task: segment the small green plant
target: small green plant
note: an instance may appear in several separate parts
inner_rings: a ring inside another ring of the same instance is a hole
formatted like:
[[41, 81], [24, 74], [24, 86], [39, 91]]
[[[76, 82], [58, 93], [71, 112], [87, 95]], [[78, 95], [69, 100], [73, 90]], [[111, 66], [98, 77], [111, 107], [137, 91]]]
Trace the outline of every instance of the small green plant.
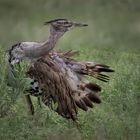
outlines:
[[26, 76], [26, 72], [28, 68], [29, 64], [27, 62], [23, 62], [19, 65], [14, 65], [13, 70], [13, 75], [9, 77], [7, 67], [5, 64], [5, 53], [3, 49], [1, 48], [0, 47], [1, 52], [0, 53], [0, 64], [4, 67], [0, 67], [0, 74], [1, 72], [0, 79], [0, 117], [3, 117], [9, 113], [10, 109], [16, 102], [20, 94], [23, 94], [25, 90], [29, 88], [30, 78], [27, 78]]

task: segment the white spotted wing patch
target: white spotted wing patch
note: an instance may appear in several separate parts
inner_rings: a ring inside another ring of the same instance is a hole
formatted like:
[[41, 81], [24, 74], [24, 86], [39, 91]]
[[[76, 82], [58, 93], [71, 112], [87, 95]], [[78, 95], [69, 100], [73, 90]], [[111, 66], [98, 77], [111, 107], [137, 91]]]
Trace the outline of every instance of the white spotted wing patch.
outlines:
[[[31, 86], [30, 90], [27, 91], [33, 96], [38, 97], [43, 95], [43, 88], [42, 90], [39, 86], [39, 84], [37, 80], [33, 80], [30, 84], [31, 84]], [[52, 97], [51, 96], [47, 97], [47, 98], [45, 102], [45, 106], [46, 104], [49, 108], [53, 109], [52, 105], [53, 101]]]
[[29, 91], [31, 95], [36, 96], [41, 96], [43, 94], [43, 90], [41, 88], [40, 90], [39, 84], [37, 80], [33, 80], [30, 84], [31, 84], [31, 87]]

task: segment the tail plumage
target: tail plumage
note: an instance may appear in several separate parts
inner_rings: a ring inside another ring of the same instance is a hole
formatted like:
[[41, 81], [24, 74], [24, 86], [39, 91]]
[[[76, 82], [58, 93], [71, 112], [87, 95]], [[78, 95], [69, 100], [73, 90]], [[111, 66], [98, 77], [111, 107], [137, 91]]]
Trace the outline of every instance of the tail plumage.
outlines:
[[[109, 81], [109, 76], [102, 73], [106, 72], [109, 73], [109, 72], [113, 72], [115, 71], [111, 69], [108, 65], [96, 63], [97, 62], [83, 61], [77, 61], [71, 57], [75, 56], [74, 55], [78, 53], [77, 51], [70, 51], [63, 53], [59, 52], [56, 54], [64, 60], [68, 67], [77, 73], [81, 75], [86, 75], [91, 76], [97, 79], [102, 81], [107, 82]], [[53, 56], [53, 53], [52, 54]]]
[[102, 64], [97, 64], [93, 62], [80, 62], [81, 68], [79, 71], [76, 72], [81, 73], [84, 75], [88, 75], [93, 77], [102, 81], [107, 82], [109, 81], [109, 76], [108, 76], [104, 74], [101, 73], [106, 72], [114, 72], [114, 70], [110, 69], [110, 67], [106, 65]]

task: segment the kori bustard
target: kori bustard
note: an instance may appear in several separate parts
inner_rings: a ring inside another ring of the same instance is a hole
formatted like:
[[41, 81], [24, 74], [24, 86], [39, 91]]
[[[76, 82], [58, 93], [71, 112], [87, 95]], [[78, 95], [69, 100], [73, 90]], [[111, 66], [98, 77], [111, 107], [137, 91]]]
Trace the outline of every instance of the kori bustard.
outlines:
[[[92, 108], [94, 103], [98, 103], [102, 102], [97, 93], [101, 91], [101, 87], [98, 85], [91, 82], [86, 79], [85, 75], [89, 75], [105, 82], [109, 80], [109, 76], [102, 74], [102, 72], [113, 72], [113, 70], [109, 68], [109, 66], [103, 64], [99, 64], [94, 62], [81, 61], [77, 61], [72, 58], [75, 52], [70, 51], [65, 53], [61, 52], [54, 51], [53, 49], [59, 38], [64, 35], [64, 33], [76, 27], [83, 27], [88, 25], [84, 24], [72, 22], [66, 19], [57, 19], [44, 23], [50, 26], [50, 34], [49, 38], [46, 42], [42, 43], [30, 42], [25, 42], [19, 43], [13, 46], [7, 53], [6, 57], [11, 71], [13, 71], [12, 66], [14, 63], [18, 63], [22, 61], [22, 60], [26, 58], [31, 60], [31, 66], [27, 72], [27, 76], [34, 80], [31, 83], [31, 88], [27, 90], [31, 95], [37, 96], [41, 97], [44, 104], [50, 107], [59, 114], [64, 117], [69, 119], [69, 118], [75, 121], [77, 119], [78, 107], [85, 111], [87, 111], [89, 107]], [[29, 95], [26, 95], [26, 99], [28, 100], [28, 104], [30, 104], [30, 108], [33, 114], [33, 106]], [[55, 108], [52, 107], [52, 104], [55, 104]]]

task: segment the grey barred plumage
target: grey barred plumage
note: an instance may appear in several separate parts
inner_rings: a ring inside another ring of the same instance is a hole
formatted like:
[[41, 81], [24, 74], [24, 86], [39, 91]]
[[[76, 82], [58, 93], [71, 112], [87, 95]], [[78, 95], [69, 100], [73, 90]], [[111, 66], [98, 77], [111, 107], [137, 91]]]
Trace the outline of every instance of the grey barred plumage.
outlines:
[[[53, 103], [57, 105], [55, 111], [62, 116], [68, 119], [72, 119], [74, 121], [77, 119], [78, 107], [87, 112], [88, 108], [93, 108], [93, 103], [101, 103], [101, 100], [98, 94], [101, 90], [100, 86], [91, 82], [86, 79], [86, 75], [91, 76], [102, 81], [107, 82], [109, 81], [109, 77], [101, 72], [114, 72], [109, 66], [103, 64], [99, 64], [94, 62], [82, 61], [77, 61], [72, 57], [77, 53], [72, 51], [64, 52], [58, 52], [53, 50], [59, 38], [64, 35], [67, 31], [76, 27], [83, 27], [88, 25], [86, 24], [77, 23], [64, 19], [56, 19], [46, 22], [45, 24], [50, 26], [50, 34], [49, 38], [46, 42], [42, 43], [32, 42], [22, 42], [12, 46], [12, 48], [8, 51], [6, 55], [6, 59], [10, 66], [11, 66], [10, 70], [12, 70], [12, 66], [16, 63], [20, 63], [24, 59], [30, 60], [32, 64], [26, 74], [33, 80], [31, 83], [31, 88], [25, 91], [32, 95], [37, 97], [41, 97], [43, 103], [48, 106], [51, 107]], [[34, 113], [33, 106], [29, 95], [26, 96], [26, 97], [29, 108], [32, 114]]]

